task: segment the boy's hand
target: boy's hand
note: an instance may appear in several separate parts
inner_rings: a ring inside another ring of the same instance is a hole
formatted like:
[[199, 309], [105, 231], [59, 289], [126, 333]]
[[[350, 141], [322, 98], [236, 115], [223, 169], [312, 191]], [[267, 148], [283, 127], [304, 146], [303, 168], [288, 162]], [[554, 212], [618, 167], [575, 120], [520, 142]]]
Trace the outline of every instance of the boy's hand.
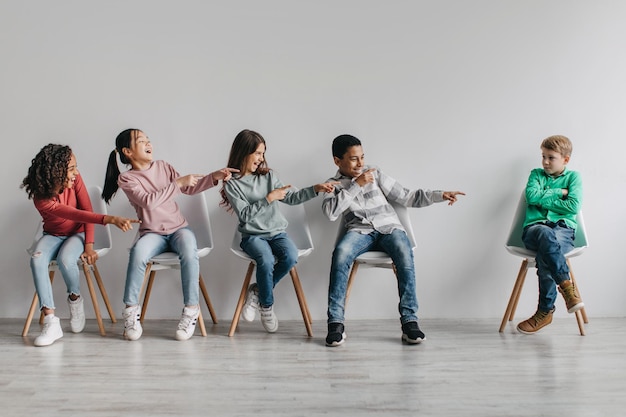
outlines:
[[568, 197], [568, 189], [564, 188], [563, 190], [562, 188], [562, 198], [565, 199]]
[[341, 183], [337, 181], [333, 181], [331, 182], [330, 182], [319, 184], [314, 185], [314, 191], [317, 193], [322, 192], [329, 193], [334, 191], [336, 185]]
[[443, 194], [443, 199], [448, 201], [448, 205], [453, 205], [457, 200], [457, 195], [465, 195], [465, 193], [464, 192], [456, 191], [444, 191]]
[[373, 183], [375, 179], [373, 174], [371, 173], [377, 170], [375, 169], [377, 168], [370, 168], [357, 177], [356, 181], [358, 185], [362, 187], [367, 184], [369, 183]]
[[273, 190], [266, 196], [267, 201], [270, 203], [274, 201], [275, 200], [283, 200], [285, 197], [289, 188], [291, 188], [291, 185], [287, 185]]

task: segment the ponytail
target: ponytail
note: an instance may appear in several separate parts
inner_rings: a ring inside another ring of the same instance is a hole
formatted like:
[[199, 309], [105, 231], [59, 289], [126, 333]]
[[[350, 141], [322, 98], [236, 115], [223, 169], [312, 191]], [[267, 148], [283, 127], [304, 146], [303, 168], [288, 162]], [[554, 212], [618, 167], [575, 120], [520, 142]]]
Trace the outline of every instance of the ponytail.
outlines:
[[113, 150], [110, 155], [107, 166], [105, 177], [104, 187], [103, 188], [102, 197], [107, 204], [108, 204], [117, 191], [119, 187], [117, 182], [120, 171], [117, 162], [117, 151]]

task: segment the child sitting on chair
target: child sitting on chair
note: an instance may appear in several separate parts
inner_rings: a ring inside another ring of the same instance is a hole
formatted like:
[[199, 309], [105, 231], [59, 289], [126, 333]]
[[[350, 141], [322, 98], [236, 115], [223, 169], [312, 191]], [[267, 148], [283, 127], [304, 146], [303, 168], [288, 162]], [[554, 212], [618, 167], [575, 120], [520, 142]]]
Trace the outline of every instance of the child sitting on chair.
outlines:
[[533, 334], [551, 323], [557, 296], [556, 285], [564, 298], [568, 313], [574, 313], [585, 306], [569, 276], [569, 269], [565, 255], [574, 248], [575, 231], [577, 226], [576, 217], [580, 209], [582, 200], [582, 181], [578, 172], [568, 170], [566, 166], [570, 159], [572, 148], [570, 140], [566, 136], [556, 135], [547, 138], [541, 143], [542, 159], [542, 168], [533, 169], [529, 176], [525, 191], [527, 207], [522, 239], [526, 248], [536, 252], [536, 262], [539, 285], [539, 297], [537, 311], [533, 316], [517, 325], [518, 331], [525, 334]]
[[334, 162], [339, 169], [335, 176], [328, 180], [340, 182], [332, 192], [326, 192], [322, 205], [323, 211], [332, 222], [344, 215], [347, 231], [333, 250], [328, 298], [328, 333], [326, 339], [326, 346], [333, 347], [343, 344], [346, 338], [344, 327], [344, 315], [347, 286], [351, 266], [358, 256], [370, 250], [383, 250], [390, 256], [395, 266], [400, 301], [399, 309], [403, 343], [418, 344], [425, 340], [425, 336], [418, 326], [417, 310], [418, 306], [415, 288], [415, 270], [413, 253], [406, 233], [389, 200], [408, 207], [424, 207], [440, 202], [447, 201], [450, 206], [457, 201], [457, 195], [466, 195], [459, 191], [408, 190], [377, 168], [365, 166], [363, 149], [359, 139], [351, 135], [340, 135], [334, 139], [332, 146]]

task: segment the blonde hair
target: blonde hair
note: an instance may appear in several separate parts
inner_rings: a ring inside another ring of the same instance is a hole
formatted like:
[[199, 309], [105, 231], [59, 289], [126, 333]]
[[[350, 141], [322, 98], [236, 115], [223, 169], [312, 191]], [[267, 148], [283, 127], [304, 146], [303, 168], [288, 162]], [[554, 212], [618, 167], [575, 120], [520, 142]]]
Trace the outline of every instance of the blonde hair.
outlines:
[[573, 148], [571, 141], [566, 137], [562, 135], [553, 135], [543, 140], [540, 147], [549, 150], [560, 153], [564, 157], [572, 156], [571, 155]]

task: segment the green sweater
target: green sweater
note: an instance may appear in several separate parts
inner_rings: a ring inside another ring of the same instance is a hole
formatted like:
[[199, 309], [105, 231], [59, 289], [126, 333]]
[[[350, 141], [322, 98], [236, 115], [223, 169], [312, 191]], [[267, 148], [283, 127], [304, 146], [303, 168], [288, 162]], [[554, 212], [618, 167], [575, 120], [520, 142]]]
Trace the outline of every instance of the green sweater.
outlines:
[[[549, 175], [541, 168], [531, 170], [525, 192], [527, 207], [524, 227], [532, 224], [549, 221], [556, 222], [563, 219], [570, 228], [577, 229], [576, 216], [580, 209], [582, 202], [582, 179], [578, 172], [565, 169], [561, 175], [554, 177]], [[568, 189], [568, 196], [563, 198], [563, 189]]]
[[272, 190], [285, 186], [271, 170], [267, 175], [258, 175], [252, 174], [241, 177], [235, 177], [224, 183], [224, 189], [229, 202], [239, 219], [238, 230], [244, 235], [273, 236], [286, 230], [288, 222], [279, 209], [280, 202], [292, 205], [300, 204], [309, 200], [316, 196], [313, 185], [298, 191], [293, 187], [289, 189], [287, 194], [283, 200], [268, 203], [266, 197]]

